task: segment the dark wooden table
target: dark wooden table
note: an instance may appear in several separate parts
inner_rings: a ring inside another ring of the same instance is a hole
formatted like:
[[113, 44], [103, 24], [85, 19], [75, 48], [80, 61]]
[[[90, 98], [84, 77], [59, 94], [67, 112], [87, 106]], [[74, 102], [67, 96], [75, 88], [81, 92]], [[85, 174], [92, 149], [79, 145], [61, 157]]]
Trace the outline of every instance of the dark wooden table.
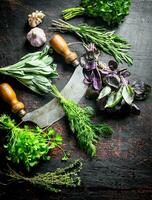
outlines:
[[[119, 199], [128, 200], [146, 199], [148, 200], [152, 199], [152, 177], [151, 173], [152, 163], [152, 119], [151, 115], [152, 111], [151, 95], [146, 101], [138, 103], [141, 109], [140, 116], [130, 115], [124, 118], [113, 119], [105, 116], [98, 116], [97, 120], [106, 122], [112, 125], [115, 131], [112, 137], [108, 139], [101, 139], [97, 146], [97, 154], [95, 158], [91, 159], [85, 155], [82, 151], [78, 149], [74, 139], [68, 127], [65, 119], [61, 120], [54, 125], [55, 128], [63, 133], [65, 148], [71, 152], [71, 158], [68, 163], [76, 158], [83, 157], [84, 166], [81, 173], [82, 183], [81, 187], [76, 189], [68, 189], [59, 194], [54, 194], [35, 188], [30, 185], [21, 183], [16, 183], [6, 186], [0, 185], [0, 199], [3, 200], [9, 199], [14, 200], [63, 199], [77, 200], [88, 199], [102, 199], [115, 200]], [[26, 22], [28, 14], [35, 10], [42, 10], [46, 15], [44, 22], [40, 26], [46, 31], [48, 41], [52, 33], [48, 31], [48, 27], [51, 26], [51, 20], [59, 18], [63, 9], [71, 6], [78, 5], [79, 1], [64, 0], [0, 0], [0, 65], [3, 66], [17, 62], [20, 57], [29, 52], [36, 51], [26, 42], [26, 36], [28, 29]], [[129, 15], [125, 19], [125, 20], [116, 30], [119, 34], [126, 38], [132, 44], [132, 48], [130, 52], [134, 59], [134, 64], [130, 69], [133, 78], [147, 82], [148, 84], [152, 84], [152, 41], [151, 37], [152, 29], [152, 1], [148, 0], [133, 0]], [[20, 100], [25, 103], [27, 111], [31, 111], [49, 102], [52, 97], [48, 95], [44, 97], [37, 96], [21, 85], [12, 79], [0, 76], [0, 82], [8, 81], [14, 87]], [[57, 86], [61, 89], [66, 83], [73, 71], [70, 66], [66, 65], [60, 56], [54, 54], [60, 76], [60, 79], [56, 81]], [[45, 172], [67, 164], [60, 161], [60, 156], [50, 161], [41, 163], [33, 172]], [[71, 21], [75, 23], [80, 22], [87, 22], [92, 24], [101, 22], [85, 18], [78, 18]], [[10, 113], [7, 105], [0, 101], [0, 113], [6, 112]], [[78, 41], [75, 37], [67, 34], [65, 36], [68, 42]], [[73, 46], [72, 48], [77, 51], [79, 55], [84, 51], [80, 46]], [[110, 57], [104, 54], [102, 56], [103, 61], [107, 63]], [[83, 99], [80, 103], [91, 104]], [[1, 167], [4, 163], [0, 161]], [[0, 152], [2, 152], [2, 147], [0, 147]]]

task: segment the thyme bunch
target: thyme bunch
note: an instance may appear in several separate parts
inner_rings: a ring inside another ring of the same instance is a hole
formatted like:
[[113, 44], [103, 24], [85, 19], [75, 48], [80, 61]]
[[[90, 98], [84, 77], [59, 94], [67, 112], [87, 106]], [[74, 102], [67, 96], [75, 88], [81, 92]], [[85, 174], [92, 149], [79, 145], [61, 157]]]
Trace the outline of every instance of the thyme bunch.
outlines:
[[38, 186], [45, 189], [49, 191], [55, 192], [59, 192], [61, 191], [60, 188], [64, 186], [65, 187], [75, 187], [80, 185], [81, 181], [80, 176], [79, 178], [78, 174], [82, 168], [82, 163], [80, 160], [76, 160], [75, 162], [64, 168], [59, 168], [53, 172], [49, 172], [42, 174], [38, 174], [32, 177], [26, 177], [18, 173], [11, 169], [10, 168], [8, 174], [6, 175], [12, 178], [12, 180], [21, 181], [25, 181], [30, 183], [36, 186]]
[[52, 94], [57, 97], [62, 105], [66, 115], [68, 118], [72, 132], [76, 134], [77, 140], [79, 145], [81, 149], [85, 150], [89, 155], [94, 156], [96, 153], [96, 148], [95, 144], [97, 141], [99, 137], [99, 135], [105, 136], [111, 134], [113, 132], [111, 127], [106, 124], [93, 124], [90, 119], [93, 114], [94, 114], [93, 109], [89, 107], [83, 108], [74, 102], [63, 97], [55, 85], [53, 85], [51, 86]]
[[134, 64], [133, 63], [133, 60], [130, 55], [129, 56], [126, 52], [131, 46], [127, 41], [118, 35], [113, 32], [115, 31], [107, 31], [106, 29], [99, 27], [95, 27], [84, 24], [73, 25], [64, 21], [60, 19], [58, 21], [54, 20], [53, 21], [52, 26], [54, 26], [56, 31], [66, 31], [75, 33], [82, 40], [86, 43], [93, 43], [98, 47], [104, 52], [114, 57], [116, 61], [122, 63], [123, 61], [130, 65]]

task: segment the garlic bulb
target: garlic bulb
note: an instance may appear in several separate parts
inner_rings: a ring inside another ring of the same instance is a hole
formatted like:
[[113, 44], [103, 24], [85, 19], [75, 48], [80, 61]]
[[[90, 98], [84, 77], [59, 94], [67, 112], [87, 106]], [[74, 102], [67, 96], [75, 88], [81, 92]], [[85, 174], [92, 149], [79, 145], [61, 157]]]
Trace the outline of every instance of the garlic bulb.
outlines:
[[31, 27], [35, 27], [39, 25], [41, 22], [42, 24], [42, 19], [44, 18], [45, 14], [44, 15], [42, 11], [35, 10], [37, 11], [31, 13], [31, 14], [28, 15], [28, 20], [29, 24]]
[[31, 29], [29, 33], [27, 34], [27, 38], [31, 45], [35, 47], [39, 47], [43, 45], [46, 41], [46, 36], [43, 30], [44, 29], [38, 28], [37, 27], [32, 29]]

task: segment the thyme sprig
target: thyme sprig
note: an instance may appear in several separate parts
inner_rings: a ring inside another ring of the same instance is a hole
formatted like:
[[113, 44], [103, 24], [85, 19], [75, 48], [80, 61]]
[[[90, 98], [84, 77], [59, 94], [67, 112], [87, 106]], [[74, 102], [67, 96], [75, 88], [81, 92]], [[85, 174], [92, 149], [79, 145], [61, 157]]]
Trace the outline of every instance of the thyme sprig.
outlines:
[[18, 173], [10, 168], [8, 173], [6, 175], [10, 177], [11, 177], [12, 180], [21, 181], [25, 181], [30, 183], [36, 186], [38, 186], [45, 189], [49, 191], [55, 192], [59, 192], [61, 191], [60, 188], [64, 186], [65, 187], [75, 187], [80, 185], [81, 181], [80, 176], [79, 178], [78, 174], [82, 168], [82, 163], [80, 160], [76, 160], [75, 162], [64, 168], [59, 168], [53, 172], [50, 172], [38, 174], [32, 177], [26, 177]]

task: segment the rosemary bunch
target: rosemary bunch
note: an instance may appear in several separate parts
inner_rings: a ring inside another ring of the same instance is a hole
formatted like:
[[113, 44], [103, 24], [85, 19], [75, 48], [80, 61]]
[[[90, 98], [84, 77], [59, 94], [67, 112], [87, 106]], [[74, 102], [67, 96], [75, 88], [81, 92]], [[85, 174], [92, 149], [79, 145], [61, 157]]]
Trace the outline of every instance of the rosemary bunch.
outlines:
[[47, 45], [42, 51], [34, 52], [35, 53], [30, 53], [21, 58], [20, 61], [15, 64], [0, 68], [0, 74], [2, 74], [10, 76], [16, 79], [31, 90], [39, 94], [49, 93], [50, 91], [51, 79], [57, 77], [56, 65], [53, 63], [53, 59], [49, 54], [48, 56], [49, 51], [49, 47]]
[[114, 31], [107, 31], [103, 28], [99, 27], [95, 27], [84, 24], [73, 25], [64, 21], [60, 19], [58, 21], [54, 20], [53, 21], [52, 26], [54, 26], [56, 31], [66, 31], [73, 32], [79, 36], [84, 42], [89, 43], [93, 43], [97, 46], [103, 51], [108, 54], [112, 55], [115, 59], [118, 62], [122, 63], [123, 61], [129, 64], [130, 66], [133, 62], [133, 58], [132, 60], [131, 56], [126, 53], [127, 50], [130, 49], [131, 45], [127, 43], [127, 41], [114, 33]]
[[72, 101], [64, 98], [58, 90], [55, 85], [53, 85], [51, 86], [52, 94], [57, 97], [62, 105], [66, 115], [68, 118], [72, 132], [76, 134], [77, 140], [80, 147], [80, 148], [85, 150], [89, 155], [94, 156], [96, 153], [96, 148], [95, 144], [97, 141], [99, 133], [100, 134], [103, 136], [111, 134], [113, 132], [111, 127], [105, 124], [93, 124], [90, 119], [93, 114], [93, 109], [89, 107], [83, 108], [82, 109], [79, 105]]
[[36, 186], [36, 185], [47, 190], [54, 192], [59, 192], [60, 190], [59, 188], [63, 186], [68, 187], [75, 187], [80, 185], [81, 181], [80, 176], [79, 178], [78, 174], [82, 168], [82, 163], [80, 160], [76, 160], [75, 162], [71, 164], [67, 167], [63, 168], [58, 168], [56, 171], [52, 172], [48, 172], [43, 174], [39, 174], [33, 177], [26, 177], [18, 173], [11, 169], [9, 169], [9, 173], [6, 175], [12, 178], [14, 180], [20, 181], [22, 180], [30, 183]]

